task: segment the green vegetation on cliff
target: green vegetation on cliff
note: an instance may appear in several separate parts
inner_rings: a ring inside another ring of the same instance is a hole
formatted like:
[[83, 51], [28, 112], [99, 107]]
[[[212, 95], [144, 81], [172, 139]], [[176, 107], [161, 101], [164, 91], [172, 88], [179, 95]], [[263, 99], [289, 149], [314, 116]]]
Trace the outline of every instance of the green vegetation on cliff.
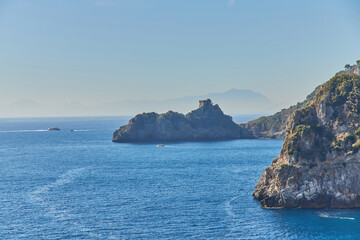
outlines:
[[241, 124], [239, 125], [249, 130], [253, 134], [254, 138], [284, 138], [285, 136], [286, 123], [288, 119], [296, 110], [306, 106], [314, 100], [317, 92], [321, 86], [318, 86], [312, 93], [307, 96], [305, 100], [287, 108], [280, 111], [271, 116], [261, 117], [255, 120], [249, 122], [245, 124]]
[[280, 155], [273, 160], [271, 167], [266, 168], [262, 174], [255, 188], [254, 197], [260, 200], [263, 207], [286, 207], [321, 208], [325, 207], [342, 208], [360, 207], [360, 187], [358, 183], [360, 175], [360, 75], [355, 73], [345, 73], [337, 74], [327, 82], [316, 89], [316, 94], [305, 104], [292, 113], [287, 123], [286, 135]]
[[351, 112], [355, 113], [359, 113], [359, 105], [358, 100], [360, 96], [360, 80], [359, 75], [355, 74], [343, 74], [341, 75], [337, 75], [323, 85], [316, 97], [316, 101], [320, 101], [326, 97], [327, 95], [331, 95], [331, 100], [335, 106], [341, 105], [348, 101], [349, 101], [350, 107]]
[[[305, 100], [280, 111], [270, 116], [262, 117], [244, 124], [239, 125], [251, 132], [254, 138], [284, 138], [286, 133], [285, 131], [288, 118], [297, 110], [301, 109], [311, 104], [315, 101], [321, 101], [328, 93], [332, 95], [331, 99], [335, 105], [340, 105], [348, 101], [350, 102], [351, 111], [354, 113], [360, 114], [360, 108], [358, 102], [354, 100], [360, 96], [360, 83], [358, 79], [359, 74], [352, 73], [348, 75], [346, 70], [338, 73], [330, 80], [323, 85], [318, 86], [312, 93], [307, 96]], [[348, 68], [352, 71], [360, 65], [355, 65]], [[307, 114], [304, 111], [303, 114]]]

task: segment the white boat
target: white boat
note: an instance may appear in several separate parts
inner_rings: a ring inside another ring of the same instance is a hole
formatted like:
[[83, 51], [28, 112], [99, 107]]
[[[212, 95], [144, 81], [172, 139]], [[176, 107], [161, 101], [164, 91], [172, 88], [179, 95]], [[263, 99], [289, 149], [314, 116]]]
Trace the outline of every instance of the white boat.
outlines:
[[59, 131], [60, 129], [56, 127], [52, 127], [47, 129], [49, 131]]

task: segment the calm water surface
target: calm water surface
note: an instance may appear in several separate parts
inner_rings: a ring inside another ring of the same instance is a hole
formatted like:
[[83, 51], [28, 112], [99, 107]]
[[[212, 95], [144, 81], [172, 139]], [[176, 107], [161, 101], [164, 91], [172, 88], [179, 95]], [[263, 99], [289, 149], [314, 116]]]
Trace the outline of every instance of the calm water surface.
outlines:
[[[261, 208], [259, 203], [252, 198], [253, 189], [261, 173], [280, 152], [282, 140], [241, 140], [221, 142], [179, 143], [160, 149], [154, 144], [117, 144], [111, 142], [112, 132], [126, 122], [127, 118], [49, 118], [45, 119], [0, 119], [0, 239], [7, 239], [340, 239], [360, 239], [360, 210], [266, 210]], [[61, 131], [42, 131], [49, 127], [60, 127]]]

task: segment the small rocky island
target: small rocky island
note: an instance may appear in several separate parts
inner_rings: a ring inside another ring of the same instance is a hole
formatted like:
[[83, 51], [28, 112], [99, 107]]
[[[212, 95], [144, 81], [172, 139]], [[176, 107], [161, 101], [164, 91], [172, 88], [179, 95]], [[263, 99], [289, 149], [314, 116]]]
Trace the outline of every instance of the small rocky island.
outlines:
[[348, 69], [337, 74], [330, 80], [317, 89], [314, 99], [305, 106], [295, 111], [287, 122], [286, 135], [280, 155], [273, 160], [271, 166], [266, 168], [255, 187], [254, 198], [261, 201], [261, 205], [266, 208], [321, 208], [325, 207], [338, 208], [360, 208], [360, 77], [359, 73], [360, 61], [356, 65], [347, 67]]
[[183, 114], [171, 111], [163, 114], [151, 113], [147, 113], [139, 114], [132, 118], [127, 125], [121, 127], [114, 132], [112, 142], [142, 142], [187, 141], [200, 141], [223, 140], [237, 139], [246, 136], [246, 130], [234, 123], [231, 117], [227, 115], [225, 115], [217, 104], [213, 104], [210, 99], [209, 99], [199, 101], [199, 108], [185, 115]]

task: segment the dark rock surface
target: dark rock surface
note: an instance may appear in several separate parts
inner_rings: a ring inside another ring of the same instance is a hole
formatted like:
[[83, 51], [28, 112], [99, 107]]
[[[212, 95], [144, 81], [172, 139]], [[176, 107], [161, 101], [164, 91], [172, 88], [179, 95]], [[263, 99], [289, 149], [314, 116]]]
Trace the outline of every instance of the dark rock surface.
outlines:
[[360, 206], [360, 76], [354, 73], [350, 74], [346, 73], [338, 74], [319, 88], [314, 99], [305, 106], [295, 111], [287, 124], [286, 137], [280, 155], [273, 160], [271, 166], [266, 168], [255, 187], [254, 198], [260, 200], [263, 207], [268, 208], [276, 208], [280, 207], [289, 208], [321, 208], [325, 207], [338, 208], [356, 208]]
[[247, 131], [232, 121], [231, 117], [224, 114], [218, 105], [213, 105], [210, 99], [205, 100], [201, 100], [198, 109], [192, 111], [186, 115], [170, 111], [164, 114], [150, 113], [145, 113], [137, 115], [129, 121], [127, 125], [121, 127], [113, 133], [113, 142], [142, 142], [189, 141], [229, 140], [248, 137], [252, 136]]

